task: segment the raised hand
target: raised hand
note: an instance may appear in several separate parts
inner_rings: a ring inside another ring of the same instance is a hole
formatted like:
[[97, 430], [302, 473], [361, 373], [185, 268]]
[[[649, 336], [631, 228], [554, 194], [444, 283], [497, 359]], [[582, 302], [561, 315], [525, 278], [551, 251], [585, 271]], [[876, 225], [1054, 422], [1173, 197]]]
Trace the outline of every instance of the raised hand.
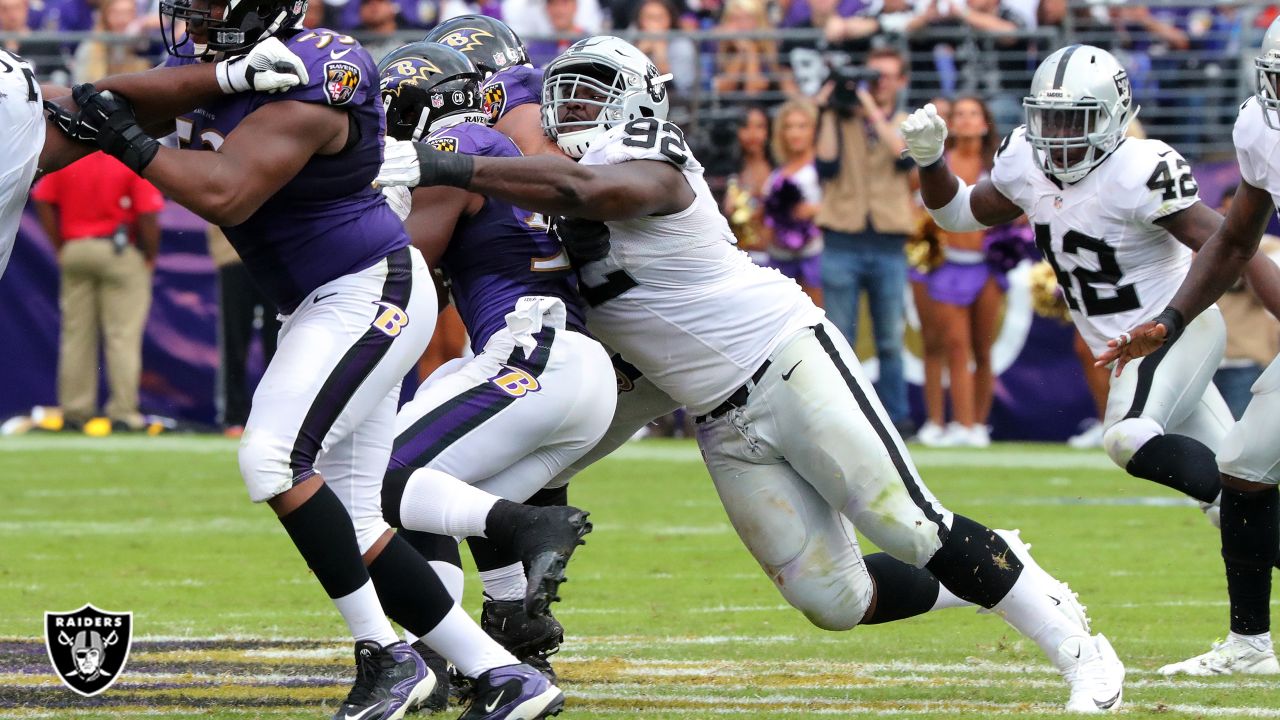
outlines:
[[921, 168], [933, 164], [943, 155], [947, 131], [946, 121], [938, 115], [936, 106], [930, 103], [914, 111], [902, 124], [900, 129], [909, 154]]

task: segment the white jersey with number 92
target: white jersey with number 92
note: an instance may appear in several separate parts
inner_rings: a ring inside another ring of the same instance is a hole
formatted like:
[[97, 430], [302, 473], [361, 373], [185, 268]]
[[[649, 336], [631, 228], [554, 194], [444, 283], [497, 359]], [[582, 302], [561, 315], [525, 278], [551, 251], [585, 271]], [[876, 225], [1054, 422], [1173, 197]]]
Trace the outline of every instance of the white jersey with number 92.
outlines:
[[1042, 173], [1021, 127], [1006, 139], [997, 153], [991, 179], [998, 191], [1021, 208], [1032, 225], [1037, 246], [1053, 266], [1078, 330], [1095, 355], [1103, 351], [1108, 341], [1160, 312], [1170, 301], [1189, 269], [1192, 252], [1155, 221], [1196, 204], [1199, 192], [1188, 162], [1163, 141], [1128, 138], [1092, 173], [1073, 185], [1061, 184]]
[[643, 117], [613, 128], [595, 141], [580, 162], [591, 165], [613, 165], [641, 159], [668, 162], [679, 168], [697, 197], [689, 207], [676, 214], [606, 222], [610, 232], [610, 252], [604, 259], [586, 264], [579, 270], [580, 290], [589, 303], [588, 326], [592, 333], [644, 373], [656, 386], [698, 415], [711, 410], [744, 384], [784, 337], [794, 330], [821, 322], [823, 315], [793, 281], [774, 270], [758, 267], [734, 245], [735, 240], [703, 177], [703, 169], [689, 151], [682, 133], [673, 123]]

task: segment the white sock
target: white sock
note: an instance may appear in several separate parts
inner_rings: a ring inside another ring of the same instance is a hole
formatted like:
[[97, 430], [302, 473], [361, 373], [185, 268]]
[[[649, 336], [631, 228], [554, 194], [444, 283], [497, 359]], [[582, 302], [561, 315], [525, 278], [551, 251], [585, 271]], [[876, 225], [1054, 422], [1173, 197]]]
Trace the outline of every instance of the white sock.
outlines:
[[1260, 652], [1266, 652], [1272, 649], [1272, 642], [1270, 632], [1254, 635], [1244, 635], [1233, 632], [1229, 632], [1229, 637], [1244, 642]]
[[968, 607], [974, 607], [974, 604], [960, 598], [947, 589], [947, 588], [939, 582], [939, 589], [938, 596], [933, 606], [931, 607], [930, 612], [946, 609]]
[[497, 600], [523, 600], [527, 589], [527, 580], [522, 562], [517, 562], [501, 568], [478, 572], [484, 587], [484, 593], [492, 599]]
[[346, 622], [355, 641], [372, 640], [384, 646], [397, 642], [397, 637], [383, 610], [371, 579], [357, 590], [345, 596], [332, 600]]
[[479, 625], [456, 603], [438, 625], [421, 638], [426, 644], [456, 666], [460, 672], [469, 677], [474, 678], [491, 669], [508, 665], [518, 664], [518, 660], [480, 629]]
[[469, 485], [452, 476], [437, 470], [422, 468], [413, 473], [407, 483], [401, 502], [400, 512], [403, 528], [457, 537], [484, 536], [486, 516], [499, 498]]
[[450, 595], [457, 604], [462, 602], [465, 579], [465, 574], [460, 567], [444, 561], [433, 560], [429, 563], [445, 586]]
[[992, 609], [1023, 635], [1034, 641], [1056, 666], [1059, 646], [1066, 639], [1073, 636], [1088, 637], [1083, 629], [1058, 611], [1045, 588], [1042, 575], [1031, 570], [1030, 566], [1026, 566], [1008, 594]]

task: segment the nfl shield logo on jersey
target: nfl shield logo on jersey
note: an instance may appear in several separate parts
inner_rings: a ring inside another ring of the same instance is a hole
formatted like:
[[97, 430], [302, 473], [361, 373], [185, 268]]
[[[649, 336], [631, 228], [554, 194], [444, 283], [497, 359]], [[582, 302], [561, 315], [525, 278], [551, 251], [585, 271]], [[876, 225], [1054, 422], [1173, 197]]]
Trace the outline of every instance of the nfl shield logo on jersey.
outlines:
[[116, 613], [99, 610], [89, 603], [75, 611], [62, 613], [45, 612], [46, 648], [55, 671], [66, 687], [83, 696], [89, 697], [102, 693], [116, 681], [126, 665], [131, 646], [132, 612]]
[[326, 63], [324, 67], [326, 100], [332, 105], [341, 105], [350, 101], [354, 96], [360, 82], [361, 72], [359, 67], [351, 63], [343, 61], [332, 61]]

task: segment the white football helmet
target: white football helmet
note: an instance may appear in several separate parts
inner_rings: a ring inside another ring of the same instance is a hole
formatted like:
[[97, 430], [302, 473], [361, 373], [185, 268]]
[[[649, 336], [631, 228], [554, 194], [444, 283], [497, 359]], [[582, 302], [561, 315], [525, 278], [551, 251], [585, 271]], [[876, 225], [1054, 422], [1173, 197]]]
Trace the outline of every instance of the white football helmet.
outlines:
[[1280, 90], [1277, 86], [1280, 79], [1280, 16], [1273, 21], [1264, 35], [1259, 53], [1254, 62], [1257, 73], [1257, 87], [1256, 96], [1263, 111], [1263, 119], [1271, 129], [1280, 129]]
[[1065, 183], [1076, 183], [1105, 160], [1120, 143], [1138, 109], [1132, 103], [1131, 85], [1126, 70], [1110, 53], [1097, 47], [1076, 44], [1056, 51], [1043, 61], [1033, 76], [1030, 92], [1023, 102], [1026, 113], [1026, 136], [1043, 171]]
[[[616, 125], [641, 117], [667, 118], [669, 104], [665, 83], [672, 79], [672, 74], [659, 75], [656, 67], [646, 55], [628, 42], [613, 36], [595, 36], [578, 41], [545, 67], [541, 109], [543, 130], [569, 157], [582, 158], [595, 138]], [[573, 119], [561, 119], [566, 112], [577, 117]]]

